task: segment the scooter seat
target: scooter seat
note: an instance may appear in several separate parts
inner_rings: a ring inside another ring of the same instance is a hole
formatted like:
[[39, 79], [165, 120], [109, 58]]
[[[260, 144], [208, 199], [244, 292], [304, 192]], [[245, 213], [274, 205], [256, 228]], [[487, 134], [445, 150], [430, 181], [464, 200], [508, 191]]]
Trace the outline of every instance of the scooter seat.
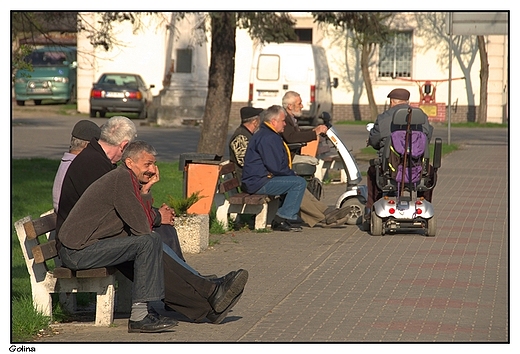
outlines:
[[311, 164], [303, 163], [294, 163], [292, 167], [296, 174], [302, 176], [313, 176], [316, 170], [316, 166]]

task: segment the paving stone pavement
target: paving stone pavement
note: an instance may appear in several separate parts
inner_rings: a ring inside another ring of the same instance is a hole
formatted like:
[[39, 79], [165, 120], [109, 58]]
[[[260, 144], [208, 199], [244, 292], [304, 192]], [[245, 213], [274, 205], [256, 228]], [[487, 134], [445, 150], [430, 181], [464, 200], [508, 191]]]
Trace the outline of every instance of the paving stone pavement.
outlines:
[[[503, 343], [510, 349], [509, 266], [509, 198], [508, 141], [481, 142], [472, 141], [457, 151], [443, 157], [433, 201], [437, 223], [436, 237], [426, 237], [419, 233], [372, 236], [355, 225], [338, 228], [306, 228], [300, 233], [273, 232], [269, 233], [241, 232], [210, 237], [217, 244], [202, 253], [186, 255], [187, 261], [203, 274], [223, 274], [241, 267], [249, 271], [249, 280], [242, 297], [222, 324], [191, 323], [173, 314], [180, 322], [173, 332], [158, 334], [129, 334], [126, 329], [128, 316], [121, 315], [109, 329], [74, 323], [55, 326], [56, 335], [41, 338], [34, 343], [187, 343]], [[323, 200], [331, 205], [346, 186], [341, 184], [325, 185]], [[354, 346], [338, 348], [344, 350], [364, 349]], [[339, 347], [331, 346], [324, 350], [334, 350]], [[447, 346], [436, 349], [448, 350]]]

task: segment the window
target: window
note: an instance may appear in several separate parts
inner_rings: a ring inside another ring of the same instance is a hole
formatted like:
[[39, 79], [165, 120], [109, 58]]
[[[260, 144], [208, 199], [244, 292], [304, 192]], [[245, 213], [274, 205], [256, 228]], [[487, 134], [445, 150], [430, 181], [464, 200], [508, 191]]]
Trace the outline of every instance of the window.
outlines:
[[399, 77], [411, 77], [412, 55], [412, 31], [404, 32], [397, 33], [390, 43], [380, 45], [378, 71], [378, 77], [390, 77], [394, 78]]
[[312, 30], [312, 28], [295, 28], [294, 30], [297, 37], [296, 43], [297, 42], [310, 43], [312, 44], [313, 35]]
[[177, 49], [176, 54], [177, 58], [176, 65], [176, 72], [179, 73], [191, 73], [192, 71], [192, 51], [191, 47], [186, 49]]
[[275, 81], [279, 79], [280, 73], [280, 57], [277, 55], [260, 55], [258, 61], [257, 76], [258, 80], [264, 80]]

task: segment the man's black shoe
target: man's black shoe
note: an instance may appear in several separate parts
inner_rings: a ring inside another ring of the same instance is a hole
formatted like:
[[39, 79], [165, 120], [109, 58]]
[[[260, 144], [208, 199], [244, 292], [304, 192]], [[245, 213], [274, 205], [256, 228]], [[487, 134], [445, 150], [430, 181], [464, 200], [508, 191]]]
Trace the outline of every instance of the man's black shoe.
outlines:
[[222, 312], [221, 313], [217, 313], [213, 311], [205, 317], [209, 320], [214, 324], [220, 324], [224, 319], [232, 308], [238, 301], [240, 298], [242, 294], [242, 292], [236, 296], [232, 301], [230, 305]]
[[167, 331], [178, 324], [178, 321], [173, 318], [162, 316], [156, 316], [152, 313], [148, 313], [141, 321], [136, 321], [128, 320], [128, 333], [157, 333]]
[[292, 232], [293, 231], [302, 231], [301, 223], [300, 225], [298, 222], [298, 221], [289, 220], [285, 220], [285, 221], [290, 227]]
[[220, 313], [226, 310], [233, 301], [243, 290], [248, 279], [248, 271], [241, 269], [234, 274], [220, 284], [217, 284], [216, 288], [212, 295], [208, 299], [208, 301], [216, 313]]
[[278, 222], [274, 220], [271, 223], [271, 229], [274, 231], [284, 231], [286, 232], [291, 231], [291, 227], [284, 221]]
[[286, 221], [280, 221], [280, 222], [273, 220], [271, 223], [271, 229], [274, 231], [302, 231], [302, 229], [300, 226], [292, 225], [290, 222]]
[[237, 271], [232, 271], [222, 277], [217, 277], [210, 279], [209, 280], [217, 284], [220, 284], [232, 278], [233, 278]]
[[293, 226], [300, 226], [306, 223], [301, 219], [300, 215], [299, 217], [298, 215], [296, 220], [290, 220], [289, 223]]

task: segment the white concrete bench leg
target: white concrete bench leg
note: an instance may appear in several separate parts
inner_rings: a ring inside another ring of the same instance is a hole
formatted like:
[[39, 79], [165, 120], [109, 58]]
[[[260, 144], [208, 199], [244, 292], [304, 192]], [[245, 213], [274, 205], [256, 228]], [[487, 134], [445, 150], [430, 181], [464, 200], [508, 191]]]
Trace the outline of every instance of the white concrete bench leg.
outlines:
[[256, 215], [255, 220], [255, 229], [263, 229], [267, 228], [268, 220], [268, 203], [264, 203], [264, 204], [257, 206], [259, 207], [259, 211]]
[[98, 278], [100, 282], [99, 286], [104, 288], [104, 292], [98, 292], [96, 296], [96, 313], [95, 326], [109, 326], [113, 321], [114, 312], [115, 304], [114, 300], [115, 294], [115, 290], [114, 286], [115, 280], [113, 276], [113, 280], [106, 283], [102, 281], [103, 279]]
[[[31, 283], [33, 303], [36, 310], [40, 312], [45, 316], [52, 318], [52, 298], [51, 294], [56, 286], [57, 279], [53, 278], [49, 273], [46, 278], [40, 282], [36, 282], [32, 276], [31, 279]], [[39, 264], [35, 264], [35, 266], [42, 266]]]
[[228, 212], [230, 204], [229, 203], [226, 199], [224, 195], [222, 194], [217, 193], [214, 197], [214, 204], [216, 208], [216, 219], [223, 225], [224, 229], [228, 229]]

